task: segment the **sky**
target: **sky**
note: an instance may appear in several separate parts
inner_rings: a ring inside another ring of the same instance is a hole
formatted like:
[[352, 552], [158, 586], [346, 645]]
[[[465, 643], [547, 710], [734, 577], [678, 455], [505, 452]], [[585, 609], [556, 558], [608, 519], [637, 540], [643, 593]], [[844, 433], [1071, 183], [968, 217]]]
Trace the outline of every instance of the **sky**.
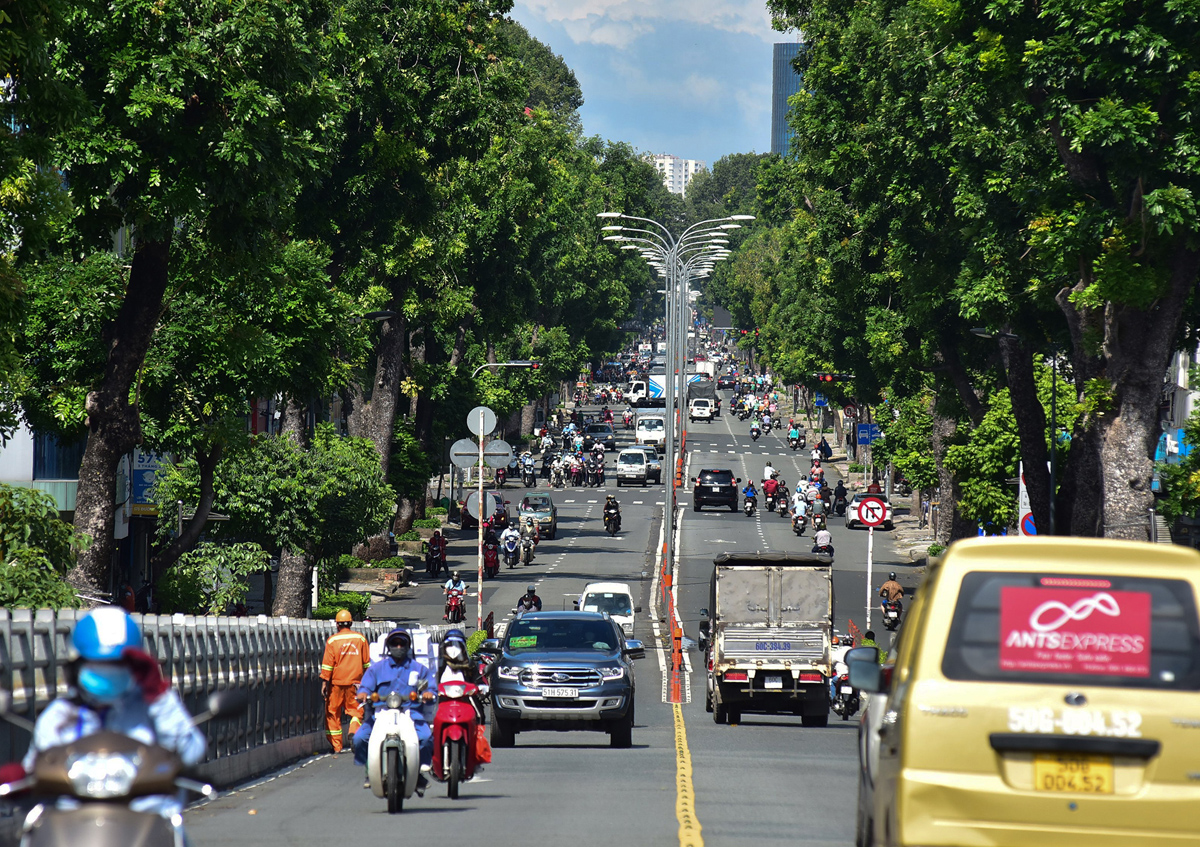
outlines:
[[772, 43], [796, 40], [796, 34], [772, 31], [764, 0], [517, 0], [511, 16], [525, 26], [531, 34], [562, 56], [578, 77], [585, 102], [580, 112], [585, 134], [629, 143], [644, 153], [672, 153], [682, 158], [704, 160], [709, 166], [726, 154], [770, 151]]

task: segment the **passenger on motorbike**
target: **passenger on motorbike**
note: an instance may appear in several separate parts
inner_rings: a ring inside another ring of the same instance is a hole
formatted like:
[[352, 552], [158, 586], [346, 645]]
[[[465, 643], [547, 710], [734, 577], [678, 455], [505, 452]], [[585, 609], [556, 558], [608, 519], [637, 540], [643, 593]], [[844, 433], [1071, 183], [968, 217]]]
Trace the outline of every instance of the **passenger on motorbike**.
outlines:
[[605, 504], [603, 510], [603, 519], [605, 524], [611, 515], [615, 517], [618, 531], [620, 530], [621, 522], [621, 516], [619, 504], [616, 500], [613, 494], [607, 495]]
[[[67, 688], [65, 694], [52, 701], [37, 718], [30, 746], [20, 765], [26, 773], [32, 771], [39, 753], [106, 730], [174, 751], [186, 766], [203, 761], [207, 747], [206, 738], [195, 726], [180, 697], [163, 676], [157, 659], [142, 649], [142, 634], [137, 624], [122, 608], [112, 606], [98, 608], [81, 615], [71, 635], [72, 657], [64, 667]], [[174, 796], [137, 797], [128, 804], [132, 812], [157, 813], [167, 818], [182, 812], [181, 802]], [[5, 782], [22, 778], [15, 766], [6, 766]]]
[[764, 495], [770, 498], [774, 498], [777, 492], [778, 486], [778, 482], [776, 478], [772, 477], [765, 477], [762, 483], [762, 488]]
[[808, 503], [802, 490], [797, 490], [792, 496], [791, 510], [794, 517], [803, 517], [807, 515], [808, 509]]
[[500, 534], [500, 543], [506, 546], [509, 541], [511, 540], [519, 546], [520, 542], [520, 533], [514, 526], [510, 525]]
[[467, 588], [467, 584], [462, 579], [458, 570], [455, 570], [444, 585], [444, 595], [448, 598], [445, 605], [443, 619], [448, 620], [449, 610], [449, 597], [451, 591], [460, 591], [465, 599]]
[[[385, 641], [386, 655], [366, 670], [358, 689], [358, 699], [368, 704], [365, 723], [355, 734], [353, 740], [354, 762], [366, 768], [370, 737], [374, 724], [374, 711], [369, 702], [372, 694], [378, 694], [381, 699], [394, 692], [399, 694], [404, 708], [413, 722], [420, 742], [420, 761], [421, 771], [415, 792], [422, 797], [429, 781], [425, 775], [431, 765], [433, 752], [432, 732], [425, 718], [422, 705], [436, 701], [436, 691], [430, 688], [435, 682], [428, 668], [412, 656], [412, 636], [406, 629], [398, 628], [390, 632]], [[369, 774], [363, 788], [370, 788]], [[414, 699], [409, 695], [420, 692], [419, 698]]]
[[771, 479], [777, 475], [777, 472], [771, 463], [769, 459], [764, 466], [762, 477], [763, 481]]
[[541, 599], [536, 593], [536, 585], [528, 584], [526, 594], [519, 599], [516, 604], [518, 616], [525, 612], [538, 611], [542, 611], [542, 603]]

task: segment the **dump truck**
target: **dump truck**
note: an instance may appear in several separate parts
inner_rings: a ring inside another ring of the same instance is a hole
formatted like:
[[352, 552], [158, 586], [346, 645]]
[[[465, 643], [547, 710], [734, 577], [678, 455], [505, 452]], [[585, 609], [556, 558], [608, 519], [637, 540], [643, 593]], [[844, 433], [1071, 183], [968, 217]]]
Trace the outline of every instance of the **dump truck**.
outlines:
[[708, 671], [706, 707], [718, 724], [738, 722], [744, 712], [800, 715], [804, 726], [827, 726], [830, 705], [829, 682], [832, 671], [832, 644], [834, 604], [831, 557], [819, 554], [751, 552], [725, 553], [715, 558], [710, 583], [709, 608], [701, 610], [700, 647], [705, 652]]

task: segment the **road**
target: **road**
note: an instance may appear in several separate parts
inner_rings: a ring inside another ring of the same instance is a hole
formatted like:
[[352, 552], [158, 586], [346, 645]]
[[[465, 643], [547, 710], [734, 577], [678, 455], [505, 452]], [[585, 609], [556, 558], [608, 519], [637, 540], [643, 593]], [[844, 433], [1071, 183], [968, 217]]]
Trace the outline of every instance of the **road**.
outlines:
[[[484, 605], [502, 619], [531, 582], [549, 609], [567, 608], [585, 582], [602, 579], [640, 584], [643, 613], [639, 615], [634, 636], [646, 640], [649, 654], [637, 672], [637, 719], [632, 750], [610, 749], [606, 735], [585, 733], [521, 733], [515, 750], [499, 750], [481, 777], [463, 786], [461, 800], [447, 800], [444, 786], [434, 783], [425, 798], [409, 801], [402, 816], [387, 816], [383, 802], [361, 788], [362, 774], [348, 755], [317, 757], [272, 779], [227, 794], [187, 812], [190, 839], [198, 847], [252, 843], [266, 847], [325, 844], [344, 839], [391, 844], [402, 831], [404, 843], [431, 843], [451, 837], [487, 840], [488, 845], [558, 844], [699, 844], [699, 839], [681, 837], [677, 799], [677, 756], [690, 755], [694, 799], [691, 806], [705, 845], [785, 844], [851, 845], [856, 785], [856, 721], [842, 723], [835, 714], [827, 728], [801, 728], [799, 718], [747, 715], [740, 725], [718, 727], [704, 708], [704, 676], [687, 675], [689, 701], [682, 706], [682, 733], [676, 729], [673, 707], [664, 703], [664, 673], [653, 643], [649, 580], [659, 542], [665, 497], [663, 486], [616, 488], [611, 479], [607, 489], [566, 489], [553, 494], [559, 509], [560, 536], [542, 542], [532, 566], [502, 571], [499, 579], [485, 583]], [[809, 550], [811, 541], [794, 537], [787, 520], [761, 510], [754, 518], [721, 510], [691, 511], [690, 491], [680, 492], [678, 605], [687, 636], [697, 638], [700, 609], [708, 604], [708, 580], [713, 556], [731, 550]], [[789, 450], [777, 431], [752, 444], [745, 425], [726, 415], [711, 423], [691, 425], [688, 438], [688, 478], [704, 467], [733, 468], [737, 476], [758, 480], [768, 457], [791, 485], [807, 465], [807, 455]], [[849, 618], [864, 626], [866, 531], [845, 531], [836, 517], [831, 523], [837, 555], [834, 571], [837, 627], [845, 632]], [[429, 583], [401, 604], [377, 604], [373, 614], [411, 621], [441, 622], [441, 588]], [[604, 534], [599, 513], [606, 493], [615, 492], [622, 506], [623, 529], [615, 539]], [[916, 582], [892, 557], [886, 532], [876, 536], [877, 571], [896, 569], [907, 586]], [[473, 543], [465, 535], [451, 543], [452, 564], [474, 573]], [[515, 508], [523, 488], [509, 486]], [[693, 649], [688, 659], [699, 669], [702, 657]]]

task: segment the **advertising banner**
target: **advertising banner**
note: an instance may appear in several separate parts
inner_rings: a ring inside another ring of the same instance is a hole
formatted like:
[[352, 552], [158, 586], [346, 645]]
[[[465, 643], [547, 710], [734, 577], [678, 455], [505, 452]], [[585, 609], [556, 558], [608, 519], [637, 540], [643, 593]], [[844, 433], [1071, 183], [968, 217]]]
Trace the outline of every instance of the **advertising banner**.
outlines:
[[1008, 586], [1001, 588], [999, 668], [1006, 671], [1148, 677], [1150, 672], [1151, 600], [1150, 593], [1070, 587], [1076, 580], [1062, 580], [1063, 586], [1037, 587]]

